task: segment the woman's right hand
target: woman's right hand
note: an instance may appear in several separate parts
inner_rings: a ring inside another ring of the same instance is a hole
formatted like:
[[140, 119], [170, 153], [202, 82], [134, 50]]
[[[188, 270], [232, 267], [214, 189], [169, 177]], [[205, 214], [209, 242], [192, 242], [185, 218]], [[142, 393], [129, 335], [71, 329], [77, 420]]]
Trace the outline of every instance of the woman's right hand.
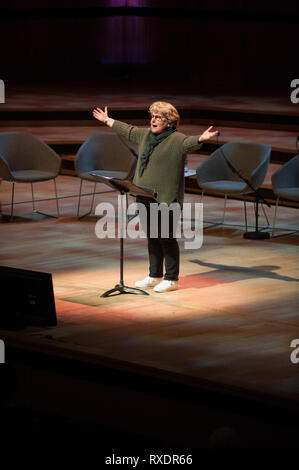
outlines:
[[106, 105], [104, 111], [98, 107], [94, 108], [93, 111], [93, 116], [98, 120], [101, 122], [105, 123], [105, 120], [109, 117], [108, 114], [108, 109]]

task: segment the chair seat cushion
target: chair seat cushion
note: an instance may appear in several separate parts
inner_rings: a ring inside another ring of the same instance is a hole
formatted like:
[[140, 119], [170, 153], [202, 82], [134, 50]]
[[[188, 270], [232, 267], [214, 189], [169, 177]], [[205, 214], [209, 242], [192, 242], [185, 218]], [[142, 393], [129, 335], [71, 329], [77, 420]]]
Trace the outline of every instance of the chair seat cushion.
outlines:
[[275, 193], [281, 198], [287, 199], [295, 201], [299, 201], [299, 187], [294, 187], [292, 188], [279, 188], [275, 189]]
[[24, 182], [32, 182], [45, 181], [56, 178], [57, 174], [58, 173], [44, 171], [36, 170], [21, 170], [17, 171], [11, 171], [11, 173], [15, 181]]
[[243, 182], [241, 181], [219, 180], [217, 181], [212, 181], [208, 182], [200, 183], [200, 187], [205, 190], [210, 190], [214, 192], [218, 192], [224, 194], [232, 194], [236, 193], [241, 194], [243, 193], [247, 185]]
[[[92, 170], [92, 173], [96, 174], [98, 176], [110, 177], [118, 179], [125, 179], [127, 172], [116, 171], [108, 170]], [[82, 173], [79, 175], [82, 179], [92, 181], [98, 181], [97, 178], [92, 175], [88, 172], [84, 172], [86, 173]]]

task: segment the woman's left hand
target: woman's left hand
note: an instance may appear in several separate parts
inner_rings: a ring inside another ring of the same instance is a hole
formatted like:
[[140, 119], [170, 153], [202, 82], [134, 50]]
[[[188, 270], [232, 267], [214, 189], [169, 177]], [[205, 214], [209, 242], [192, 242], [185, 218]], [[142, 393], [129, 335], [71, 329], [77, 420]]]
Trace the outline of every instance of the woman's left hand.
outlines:
[[211, 139], [217, 135], [219, 131], [217, 130], [212, 130], [214, 126], [210, 126], [208, 129], [203, 132], [199, 138], [199, 142], [203, 142]]

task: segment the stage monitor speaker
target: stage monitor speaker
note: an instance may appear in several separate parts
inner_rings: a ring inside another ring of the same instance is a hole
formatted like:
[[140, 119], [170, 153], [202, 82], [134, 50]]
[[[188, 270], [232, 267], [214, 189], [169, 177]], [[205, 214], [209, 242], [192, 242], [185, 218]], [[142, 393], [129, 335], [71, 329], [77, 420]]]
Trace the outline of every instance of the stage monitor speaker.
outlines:
[[0, 266], [0, 280], [1, 298], [0, 329], [10, 329], [14, 330], [23, 328], [27, 325], [52, 326], [56, 326], [57, 324], [55, 304], [52, 279], [52, 274], [16, 268]]

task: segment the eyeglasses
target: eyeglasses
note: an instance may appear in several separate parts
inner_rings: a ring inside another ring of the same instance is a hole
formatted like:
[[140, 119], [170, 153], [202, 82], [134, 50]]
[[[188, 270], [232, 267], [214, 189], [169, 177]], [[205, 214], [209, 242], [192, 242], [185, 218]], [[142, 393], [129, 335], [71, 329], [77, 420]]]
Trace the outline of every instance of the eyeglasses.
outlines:
[[165, 118], [160, 115], [152, 114], [151, 117], [152, 120], [153, 118], [157, 121], [163, 122], [164, 120], [165, 122]]

